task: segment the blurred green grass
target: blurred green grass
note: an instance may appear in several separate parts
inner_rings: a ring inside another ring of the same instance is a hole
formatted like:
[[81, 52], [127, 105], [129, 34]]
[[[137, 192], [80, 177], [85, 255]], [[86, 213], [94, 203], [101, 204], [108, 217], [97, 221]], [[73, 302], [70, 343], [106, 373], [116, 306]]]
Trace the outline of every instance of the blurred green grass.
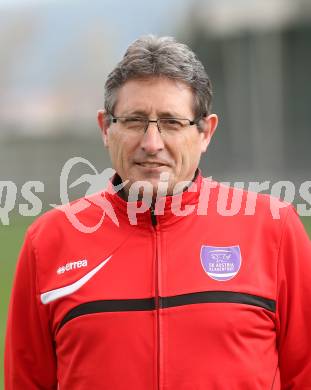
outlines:
[[[21, 247], [26, 229], [33, 220], [33, 218], [18, 218], [11, 222], [9, 226], [4, 226], [0, 225], [0, 241], [1, 247], [0, 270], [0, 291], [1, 295], [0, 306], [0, 355], [1, 353], [0, 362], [1, 366], [0, 373], [0, 385], [3, 390], [3, 357], [7, 309], [15, 267], [17, 257]], [[311, 217], [304, 217], [302, 220], [309, 235], [311, 238]]]
[[0, 388], [3, 389], [3, 358], [7, 309], [10, 295], [17, 257], [23, 242], [24, 235], [27, 228], [33, 220], [33, 218], [16, 218], [11, 220], [9, 226], [4, 226], [0, 223], [0, 243], [1, 247], [0, 262], [0, 337]]

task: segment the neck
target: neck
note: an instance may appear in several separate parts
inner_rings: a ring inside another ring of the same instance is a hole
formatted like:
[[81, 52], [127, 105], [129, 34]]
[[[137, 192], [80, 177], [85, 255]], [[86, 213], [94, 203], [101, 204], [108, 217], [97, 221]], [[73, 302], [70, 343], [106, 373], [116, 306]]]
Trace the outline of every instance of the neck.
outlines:
[[[127, 189], [125, 187], [118, 191], [118, 186], [122, 184], [122, 178], [116, 173], [114, 177], [112, 179], [112, 183], [116, 190], [116, 191], [121, 198], [127, 202], [129, 201], [129, 193]], [[180, 193], [185, 192], [196, 179], [199, 173], [199, 169], [197, 168], [194, 174], [192, 179], [177, 193]], [[147, 195], [148, 196], [152, 197], [152, 199], [151, 204], [154, 205], [156, 201], [157, 197], [159, 197], [170, 196], [174, 194], [167, 194], [162, 196], [158, 194], [158, 192], [155, 188], [153, 194]], [[142, 191], [138, 193], [138, 196], [137, 201], [141, 201], [146, 194]]]

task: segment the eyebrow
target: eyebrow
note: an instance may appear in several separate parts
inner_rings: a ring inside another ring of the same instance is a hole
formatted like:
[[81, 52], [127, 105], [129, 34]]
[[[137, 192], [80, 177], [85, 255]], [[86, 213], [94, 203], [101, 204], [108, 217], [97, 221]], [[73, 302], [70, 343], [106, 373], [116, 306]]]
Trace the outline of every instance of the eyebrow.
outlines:
[[[161, 118], [184, 118], [186, 117], [182, 115], [175, 112], [163, 111], [162, 111], [158, 113], [158, 117]], [[133, 111], [126, 112], [121, 116], [133, 116], [148, 117], [149, 113], [148, 115], [147, 111], [141, 110], [137, 110]]]
[[148, 113], [146, 111], [142, 110], [135, 110], [133, 111], [124, 111], [126, 112], [122, 115], [125, 116], [133, 116], [137, 115], [135, 116], [147, 117], [148, 115]]

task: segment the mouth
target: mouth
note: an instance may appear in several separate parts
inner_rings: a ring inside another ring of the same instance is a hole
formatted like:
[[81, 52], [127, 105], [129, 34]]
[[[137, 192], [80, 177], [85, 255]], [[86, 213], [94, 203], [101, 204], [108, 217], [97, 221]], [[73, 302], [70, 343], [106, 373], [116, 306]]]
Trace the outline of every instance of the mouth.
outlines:
[[151, 162], [145, 161], [147, 162], [136, 162], [135, 164], [141, 167], [146, 168], [153, 169], [157, 168], [168, 167], [168, 165], [164, 163], [160, 162]]
[[138, 165], [145, 168], [155, 168], [166, 167], [167, 165], [162, 163], [146, 162], [142, 162], [140, 163], [135, 163]]

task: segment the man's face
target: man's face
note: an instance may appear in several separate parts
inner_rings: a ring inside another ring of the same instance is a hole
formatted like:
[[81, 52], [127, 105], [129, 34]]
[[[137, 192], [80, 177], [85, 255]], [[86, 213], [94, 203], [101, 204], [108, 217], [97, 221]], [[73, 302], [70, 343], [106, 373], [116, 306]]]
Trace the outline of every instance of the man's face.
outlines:
[[[202, 120], [202, 129], [200, 133], [196, 125], [188, 126], [184, 129], [171, 135], [162, 135], [158, 130], [156, 123], [150, 123], [148, 129], [145, 133], [127, 132], [120, 122], [107, 125], [104, 119], [106, 114], [102, 111], [98, 112], [98, 121], [102, 131], [104, 143], [108, 149], [113, 167], [117, 172], [123, 181], [130, 180], [125, 189], [127, 193], [130, 185], [137, 181], [147, 181], [153, 185], [153, 195], [156, 194], [161, 173], [166, 171], [169, 175], [168, 195], [173, 194], [174, 187], [179, 182], [192, 180], [199, 163], [201, 153], [205, 151], [210, 141], [212, 135], [217, 125], [217, 115], [212, 115]], [[144, 117], [152, 120], [165, 117], [194, 119], [193, 104], [194, 97], [191, 88], [182, 82], [160, 77], [154, 78], [128, 80], [120, 89], [117, 96], [117, 102], [113, 113], [115, 117]]]

